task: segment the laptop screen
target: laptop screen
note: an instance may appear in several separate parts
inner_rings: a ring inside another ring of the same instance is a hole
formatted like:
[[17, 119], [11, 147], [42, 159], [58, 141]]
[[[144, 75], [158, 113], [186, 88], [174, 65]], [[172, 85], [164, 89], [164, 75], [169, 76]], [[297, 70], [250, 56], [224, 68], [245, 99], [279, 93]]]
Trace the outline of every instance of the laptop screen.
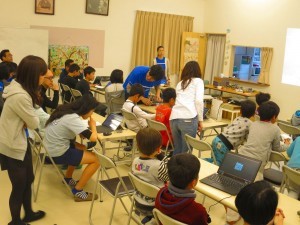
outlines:
[[109, 115], [108, 116], [102, 124], [104, 126], [111, 128], [113, 131], [117, 129], [121, 123], [123, 119], [123, 116], [117, 114], [113, 114], [113, 113]]
[[251, 182], [253, 182], [256, 176], [261, 164], [261, 161], [254, 159], [238, 154], [230, 152], [228, 152], [225, 156], [219, 168], [218, 173], [220, 174], [224, 174], [235, 177]]

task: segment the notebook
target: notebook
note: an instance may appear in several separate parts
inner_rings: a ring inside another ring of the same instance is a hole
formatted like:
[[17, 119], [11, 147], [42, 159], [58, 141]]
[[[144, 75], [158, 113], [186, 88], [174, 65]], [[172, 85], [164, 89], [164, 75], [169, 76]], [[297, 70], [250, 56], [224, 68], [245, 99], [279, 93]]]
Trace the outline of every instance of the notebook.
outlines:
[[217, 172], [217, 173], [211, 175], [199, 181], [203, 183], [223, 191], [232, 195], [237, 195], [240, 190], [245, 186], [253, 182], [254, 181], [262, 162], [258, 160], [238, 154], [230, 152], [228, 152], [225, 156]]
[[97, 131], [97, 133], [109, 133], [118, 129], [118, 128], [122, 122], [123, 118], [124, 117], [118, 114], [112, 113], [110, 114], [109, 114], [102, 124], [102, 125], [96, 127]]

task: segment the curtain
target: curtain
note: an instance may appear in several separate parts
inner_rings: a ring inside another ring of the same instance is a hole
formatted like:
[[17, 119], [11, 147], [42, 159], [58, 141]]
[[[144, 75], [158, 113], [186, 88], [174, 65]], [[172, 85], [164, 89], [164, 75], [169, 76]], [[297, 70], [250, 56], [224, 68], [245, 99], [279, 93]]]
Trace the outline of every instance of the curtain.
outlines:
[[208, 34], [207, 41], [207, 45], [206, 64], [205, 69], [204, 80], [208, 80], [211, 84], [213, 81], [214, 76], [218, 76], [222, 73], [224, 60], [225, 47], [226, 39], [226, 35], [210, 34]]
[[258, 82], [261, 83], [269, 84], [269, 73], [272, 59], [273, 53], [273, 48], [263, 47], [261, 49], [261, 72], [259, 76]]
[[153, 65], [153, 60], [156, 56], [157, 53], [156, 48], [161, 45], [164, 46], [165, 53], [165, 57], [169, 58], [170, 62], [170, 74], [179, 74], [180, 54], [180, 49], [182, 32], [191, 32], [193, 29], [193, 17], [159, 13], [153, 12], [137, 11], [136, 16], [134, 32], [133, 45], [131, 63], [131, 69], [139, 65]]

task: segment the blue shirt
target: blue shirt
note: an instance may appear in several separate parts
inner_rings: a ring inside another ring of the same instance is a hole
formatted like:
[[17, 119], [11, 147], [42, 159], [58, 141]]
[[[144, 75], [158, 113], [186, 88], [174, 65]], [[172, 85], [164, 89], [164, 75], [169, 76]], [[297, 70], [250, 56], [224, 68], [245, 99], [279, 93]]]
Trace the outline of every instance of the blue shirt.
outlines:
[[300, 137], [297, 137], [291, 144], [287, 150], [287, 153], [290, 158], [290, 159], [287, 164], [288, 167], [295, 168], [300, 168]]
[[[161, 66], [163, 69], [165, 73], [166, 67], [166, 58], [164, 57], [161, 59], [160, 60], [157, 56], [155, 59], [156, 60], [156, 64]], [[165, 75], [161, 81], [161, 84], [165, 84], [167, 83], [166, 78], [166, 77]]]
[[4, 88], [4, 85], [2, 81], [0, 81], [0, 92], [3, 92]]
[[143, 87], [145, 92], [144, 97], [146, 97], [147, 98], [149, 94], [151, 88], [155, 86], [159, 86], [161, 84], [161, 80], [150, 82], [146, 80], [146, 76], [150, 68], [147, 66], [136, 66], [131, 72], [126, 79], [123, 85], [123, 87], [125, 91], [125, 93], [129, 93], [127, 91], [127, 87], [128, 85], [132, 86], [134, 84], [138, 83], [142, 85]]

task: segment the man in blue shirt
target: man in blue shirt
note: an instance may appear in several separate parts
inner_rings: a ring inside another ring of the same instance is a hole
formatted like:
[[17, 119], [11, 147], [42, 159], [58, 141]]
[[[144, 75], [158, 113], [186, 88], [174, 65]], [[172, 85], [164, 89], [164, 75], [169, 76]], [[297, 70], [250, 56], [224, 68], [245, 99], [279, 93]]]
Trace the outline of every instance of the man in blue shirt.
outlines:
[[161, 101], [160, 94], [160, 88], [161, 80], [164, 76], [164, 71], [161, 66], [157, 65], [154, 65], [149, 68], [148, 66], [138, 66], [133, 69], [126, 79], [123, 85], [123, 87], [125, 91], [126, 96], [128, 96], [128, 94], [132, 85], [138, 83], [142, 85], [144, 89], [144, 95], [139, 99], [146, 105], [150, 105], [151, 103], [150, 99], [148, 99], [149, 93], [151, 88], [155, 86], [156, 92], [156, 97], [157, 101]]

